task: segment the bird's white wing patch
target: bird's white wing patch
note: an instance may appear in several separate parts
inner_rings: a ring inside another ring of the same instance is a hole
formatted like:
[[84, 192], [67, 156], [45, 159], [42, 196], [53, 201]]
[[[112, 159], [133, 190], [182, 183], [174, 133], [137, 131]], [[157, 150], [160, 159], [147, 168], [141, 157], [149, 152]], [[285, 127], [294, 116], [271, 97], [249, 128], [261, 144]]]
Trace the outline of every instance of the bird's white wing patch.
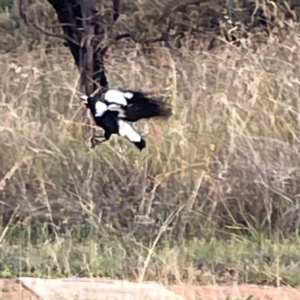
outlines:
[[141, 136], [134, 130], [132, 126], [125, 122], [121, 120], [118, 121], [119, 129], [119, 134], [120, 136], [128, 138], [131, 142], [140, 142], [141, 140]]
[[124, 92], [123, 94], [125, 98], [130, 99], [132, 99], [134, 95], [132, 92]]
[[121, 105], [126, 106], [127, 104], [127, 102], [123, 94], [123, 92], [117, 90], [111, 89], [106, 92], [104, 96], [104, 100], [108, 101], [107, 102]]
[[121, 118], [125, 118], [126, 116], [124, 109], [119, 105], [115, 104], [110, 104], [109, 106], [108, 104], [107, 110], [112, 111], [117, 111], [118, 113], [118, 117]]
[[117, 104], [108, 104], [107, 109], [113, 111], [117, 111], [122, 110], [121, 106]]
[[95, 105], [95, 117], [100, 117], [107, 111], [107, 107], [106, 104], [102, 103], [104, 102], [98, 101], [97, 101]]

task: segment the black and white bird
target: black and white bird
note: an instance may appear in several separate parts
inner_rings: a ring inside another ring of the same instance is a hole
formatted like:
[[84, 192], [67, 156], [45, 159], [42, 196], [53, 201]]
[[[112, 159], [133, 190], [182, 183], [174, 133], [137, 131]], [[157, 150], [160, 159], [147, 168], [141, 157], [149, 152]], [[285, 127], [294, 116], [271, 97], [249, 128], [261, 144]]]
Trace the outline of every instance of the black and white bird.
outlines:
[[96, 123], [100, 127], [104, 130], [104, 139], [100, 140], [96, 137], [91, 137], [92, 147], [98, 144], [109, 140], [112, 134], [117, 134], [128, 139], [132, 143], [140, 150], [146, 147], [146, 143], [140, 134], [135, 131], [133, 127], [126, 122], [135, 122], [143, 119], [147, 119], [157, 117], [167, 118], [171, 116], [171, 108], [167, 105], [163, 103], [162, 99], [155, 98], [151, 98], [146, 94], [142, 92], [129, 90], [124, 90], [110, 89], [104, 93], [103, 98], [99, 99], [85, 95], [81, 95], [81, 99], [85, 105], [89, 108]]

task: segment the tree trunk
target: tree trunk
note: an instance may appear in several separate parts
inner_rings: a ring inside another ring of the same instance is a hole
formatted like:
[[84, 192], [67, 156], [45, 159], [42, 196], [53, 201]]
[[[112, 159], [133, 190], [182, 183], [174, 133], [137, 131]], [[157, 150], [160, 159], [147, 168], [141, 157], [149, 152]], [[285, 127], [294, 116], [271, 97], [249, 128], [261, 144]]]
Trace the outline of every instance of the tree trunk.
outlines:
[[[104, 30], [101, 26], [101, 16], [98, 12], [96, 0], [48, 0], [55, 10], [62, 27], [67, 42], [76, 64], [81, 73], [80, 88], [85, 94], [90, 95], [100, 88], [106, 89], [108, 85], [106, 77], [102, 54], [99, 45], [104, 36]], [[102, 93], [100, 89], [98, 93]]]

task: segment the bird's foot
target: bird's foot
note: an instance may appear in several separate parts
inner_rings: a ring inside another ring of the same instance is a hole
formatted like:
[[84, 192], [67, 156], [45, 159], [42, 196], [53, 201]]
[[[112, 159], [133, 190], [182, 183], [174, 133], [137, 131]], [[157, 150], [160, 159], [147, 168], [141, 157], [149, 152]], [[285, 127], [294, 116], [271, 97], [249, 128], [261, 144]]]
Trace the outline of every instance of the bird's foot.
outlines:
[[[106, 139], [102, 137], [98, 137], [95, 136], [91, 137], [90, 141], [91, 143], [91, 147], [92, 149], [99, 145], [100, 144], [106, 141]], [[99, 139], [102, 138], [102, 140]]]

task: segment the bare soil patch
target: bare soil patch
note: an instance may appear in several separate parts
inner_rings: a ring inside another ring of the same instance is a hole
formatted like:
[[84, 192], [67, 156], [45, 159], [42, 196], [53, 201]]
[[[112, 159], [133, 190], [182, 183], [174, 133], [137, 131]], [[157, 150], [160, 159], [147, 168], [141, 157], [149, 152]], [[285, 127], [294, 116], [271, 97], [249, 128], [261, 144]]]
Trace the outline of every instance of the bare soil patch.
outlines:
[[[300, 290], [298, 289], [286, 286], [282, 287], [275, 287], [254, 285], [242, 284], [240, 285], [234, 284], [230, 286], [196, 286], [188, 284], [169, 285], [167, 288], [176, 293], [182, 296], [187, 300], [201, 299], [206, 300], [224, 300], [228, 297], [232, 297], [232, 299], [246, 299], [251, 296], [255, 299], [264, 300], [270, 299], [275, 300], [296, 300], [300, 299]], [[0, 279], [0, 300], [4, 299], [17, 300], [39, 300], [36, 296], [26, 289], [14, 279]]]
[[246, 299], [252, 296], [251, 300], [252, 299], [267, 300], [296, 300], [300, 299], [300, 290], [298, 289], [286, 286], [280, 287], [276, 287], [247, 284], [234, 284], [230, 286], [197, 286], [186, 284], [176, 285], [168, 286], [169, 289], [182, 296], [187, 300], [201, 299], [206, 300], [224, 300], [230, 297], [233, 299], [240, 299], [238, 300]]
[[0, 300], [38, 300], [31, 292], [27, 290], [21, 285], [17, 283], [15, 279], [0, 279]]

